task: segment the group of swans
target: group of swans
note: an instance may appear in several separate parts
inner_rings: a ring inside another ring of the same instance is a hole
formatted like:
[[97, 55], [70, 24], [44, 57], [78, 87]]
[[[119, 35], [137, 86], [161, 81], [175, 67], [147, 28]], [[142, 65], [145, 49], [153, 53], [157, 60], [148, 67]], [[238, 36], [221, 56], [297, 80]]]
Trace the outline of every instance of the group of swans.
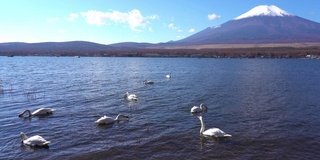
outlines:
[[[46, 140], [42, 137], [38, 135], [33, 136], [28, 138], [22, 131], [20, 134], [20, 136], [22, 144], [27, 145], [33, 147], [47, 147], [50, 142]], [[201, 123], [200, 135], [218, 138], [224, 138], [231, 137], [231, 135], [226, 133], [218, 128], [212, 128], [205, 130], [205, 125], [202, 116], [197, 116], [199, 119]], [[115, 119], [105, 115], [94, 122], [98, 124], [99, 125], [103, 125], [112, 124], [116, 122], [124, 121], [128, 121], [129, 117], [125, 115], [119, 114]], [[19, 117], [23, 117], [28, 112], [27, 117], [35, 116], [39, 116], [52, 114], [54, 110], [50, 108], [40, 108], [32, 112], [28, 109], [19, 114]], [[207, 111], [208, 107], [204, 104], [202, 102], [198, 108], [198, 106], [194, 106], [192, 107], [190, 112], [193, 114], [199, 113]], [[134, 94], [129, 94], [129, 92], [126, 92], [124, 96], [125, 99], [129, 101], [137, 101], [138, 97]], [[149, 81], [144, 81], [145, 84], [152, 84], [155, 82]], [[171, 73], [165, 77], [170, 78], [171, 78]]]
[[[212, 128], [205, 130], [205, 125], [202, 116], [197, 116], [199, 119], [201, 123], [200, 135], [206, 136], [208, 137], [223, 138], [227, 138], [232, 136], [230, 134], [226, 134], [225, 132], [218, 128]], [[198, 106], [194, 106], [192, 107], [190, 112], [193, 114], [199, 113], [207, 111], [208, 107], [202, 103], [201, 103], [199, 107]]]
[[[148, 80], [144, 80], [143, 83], [146, 84], [154, 84], [154, 81]], [[171, 77], [171, 73], [170, 73], [166, 75], [166, 78], [170, 79]]]
[[[26, 133], [21, 132], [20, 134], [21, 142], [22, 144], [27, 145], [33, 147], [50, 147], [47, 145], [51, 142], [44, 139], [44, 138], [38, 135], [33, 136], [28, 138], [25, 134]], [[28, 109], [23, 111], [23, 112], [18, 115], [20, 117], [24, 117], [24, 116], [27, 112], [27, 117], [36, 116], [41, 116], [48, 115], [53, 113], [54, 109], [48, 108], [40, 108], [32, 112]]]
[[[33, 147], [50, 147], [48, 146], [50, 142], [50, 141], [45, 140], [44, 138], [38, 135], [33, 136], [28, 138], [25, 134], [26, 133], [21, 132], [20, 134], [21, 142], [22, 144], [27, 145]], [[108, 116], [104, 116], [99, 119], [96, 121], [94, 121], [100, 125], [111, 124], [115, 122], [124, 121], [128, 121], [129, 119], [129, 117], [125, 115], [120, 114], [114, 119]], [[27, 117], [36, 116], [41, 116], [45, 115], [52, 114], [54, 110], [50, 108], [40, 108], [32, 112], [28, 109], [24, 111], [17, 116], [22, 117], [28, 112]]]
[[[129, 101], [137, 101], [138, 99], [136, 95], [134, 94], [129, 94], [127, 91], [124, 96], [125, 99]], [[156, 82], [149, 80], [144, 80], [143, 83], [147, 85], [148, 84], [153, 84]], [[171, 73], [170, 73], [166, 75], [166, 78], [171, 78]]]

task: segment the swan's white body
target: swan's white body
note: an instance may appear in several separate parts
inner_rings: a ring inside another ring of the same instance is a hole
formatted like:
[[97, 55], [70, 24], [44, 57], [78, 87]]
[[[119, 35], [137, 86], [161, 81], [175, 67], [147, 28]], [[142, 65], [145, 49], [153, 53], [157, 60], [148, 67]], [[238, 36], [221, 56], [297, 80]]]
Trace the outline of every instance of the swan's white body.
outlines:
[[124, 115], [119, 114], [115, 119], [108, 116], [104, 116], [97, 120], [96, 123], [98, 123], [98, 125], [112, 124], [113, 123], [119, 121], [125, 121], [129, 120], [129, 117]]
[[192, 107], [190, 112], [193, 113], [199, 113], [205, 111], [207, 111], [208, 107], [207, 109], [207, 106], [202, 103], [201, 105], [200, 103], [200, 107], [196, 106], [194, 106]]
[[127, 91], [124, 96], [125, 99], [129, 101], [137, 101], [138, 99], [136, 95], [134, 94], [129, 94]]
[[34, 116], [38, 116], [52, 114], [54, 110], [55, 109], [47, 108], [40, 108], [38, 109], [31, 113], [32, 112], [28, 109], [24, 111], [20, 114], [19, 113], [19, 117], [24, 117], [22, 116], [26, 113], [28, 113], [28, 117]]
[[171, 74], [170, 72], [167, 76], [166, 74], [166, 78], [171, 78]]
[[206, 136], [214, 137], [218, 138], [222, 138], [231, 137], [231, 135], [229, 134], [227, 134], [218, 128], [211, 128], [207, 130], [205, 130], [205, 125], [203, 121], [202, 116], [198, 116], [199, 120], [200, 120], [201, 124], [200, 134]]
[[145, 80], [144, 82], [143, 80], [144, 84], [154, 84], [154, 82], [149, 80]]
[[38, 135], [33, 136], [28, 138], [22, 131], [20, 134], [21, 142], [26, 145], [34, 147], [42, 147], [49, 146], [47, 145], [51, 142], [44, 139], [44, 138]]

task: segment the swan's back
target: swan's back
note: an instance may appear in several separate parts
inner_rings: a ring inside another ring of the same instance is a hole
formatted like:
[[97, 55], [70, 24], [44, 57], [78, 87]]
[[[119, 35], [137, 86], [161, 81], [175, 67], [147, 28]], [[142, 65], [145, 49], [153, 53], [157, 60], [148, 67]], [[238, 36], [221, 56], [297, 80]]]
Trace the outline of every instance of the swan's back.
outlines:
[[197, 106], [194, 106], [192, 107], [190, 112], [193, 113], [197, 113], [202, 111], [202, 109], [201, 108]]
[[127, 97], [128, 100], [132, 100], [136, 101], [137, 100], [137, 96], [135, 94], [131, 94], [127, 96]]
[[231, 137], [231, 135], [229, 134], [227, 134], [218, 128], [211, 128], [207, 130], [202, 133], [202, 134], [206, 136], [209, 136], [218, 137], [216, 138], [221, 137]]
[[33, 115], [43, 115], [52, 114], [54, 110], [50, 108], [40, 108], [38, 109], [31, 114]]
[[155, 84], [153, 83], [155, 82], [146, 80], [145, 79], [144, 84]]
[[24, 144], [31, 146], [45, 146], [49, 144], [51, 142], [44, 139], [44, 138], [38, 135], [34, 135], [36, 136], [33, 136], [24, 140], [23, 141]]
[[102, 117], [96, 121], [96, 123], [101, 124], [109, 124], [114, 122], [116, 121], [112, 118], [108, 116], [104, 116]]

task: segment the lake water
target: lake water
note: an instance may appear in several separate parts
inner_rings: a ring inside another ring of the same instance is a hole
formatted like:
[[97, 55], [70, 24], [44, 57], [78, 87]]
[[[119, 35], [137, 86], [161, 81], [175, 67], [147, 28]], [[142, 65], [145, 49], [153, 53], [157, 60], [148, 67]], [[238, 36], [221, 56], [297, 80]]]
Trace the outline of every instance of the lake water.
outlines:
[[[320, 159], [320, 60], [288, 59], [226, 59], [172, 58], [126, 58], [24, 57], [0, 57], [0, 159]], [[196, 115], [190, 115], [190, 108], [201, 103], [208, 105], [208, 111], [202, 115], [207, 128], [218, 127], [233, 137], [222, 140], [200, 137], [200, 122]], [[19, 135], [23, 131], [27, 136], [40, 135], [51, 142], [49, 149], [41, 148], [32, 148], [21, 145]], [[57, 110], [51, 115], [43, 117], [19, 118], [18, 114], [27, 109], [33, 111], [42, 106], [49, 107]], [[104, 115], [115, 117], [119, 114], [124, 114], [130, 117], [129, 121], [106, 126], [98, 126], [94, 122]], [[123, 96], [126, 91], [136, 94], [139, 98], [137, 102], [128, 102], [124, 100]], [[143, 85], [145, 79], [155, 81], [154, 85]], [[164, 76], [169, 73], [173, 74], [170, 80]]]

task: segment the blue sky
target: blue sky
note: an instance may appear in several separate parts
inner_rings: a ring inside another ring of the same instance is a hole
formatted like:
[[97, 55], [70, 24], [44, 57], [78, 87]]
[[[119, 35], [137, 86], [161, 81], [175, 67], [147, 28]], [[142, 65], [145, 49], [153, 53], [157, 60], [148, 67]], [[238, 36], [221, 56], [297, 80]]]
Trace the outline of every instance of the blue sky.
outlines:
[[156, 43], [185, 38], [208, 27], [220, 25], [242, 14], [259, 5], [274, 5], [292, 14], [320, 23], [320, 1], [316, 0], [248, 0], [244, 1], [234, 0], [203, 0], [199, 1], [193, 0], [0, 0], [0, 4], [1, 8], [0, 13], [0, 42], [26, 42], [30, 43], [41, 42], [53, 42], [74, 41], [78, 40], [85, 41], [89, 41], [104, 44], [109, 44], [121, 42], [143, 42]]

